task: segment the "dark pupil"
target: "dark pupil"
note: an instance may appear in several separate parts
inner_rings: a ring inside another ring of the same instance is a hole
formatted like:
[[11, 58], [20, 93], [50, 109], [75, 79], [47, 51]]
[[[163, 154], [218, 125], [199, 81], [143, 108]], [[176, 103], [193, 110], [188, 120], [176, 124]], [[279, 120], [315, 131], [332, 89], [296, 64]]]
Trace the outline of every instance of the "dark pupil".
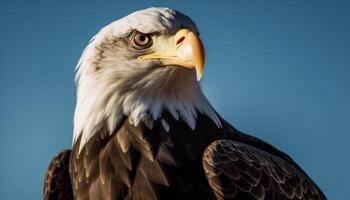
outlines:
[[142, 36], [139, 36], [139, 40], [142, 42], [144, 42], [146, 38], [144, 35], [140, 35]]

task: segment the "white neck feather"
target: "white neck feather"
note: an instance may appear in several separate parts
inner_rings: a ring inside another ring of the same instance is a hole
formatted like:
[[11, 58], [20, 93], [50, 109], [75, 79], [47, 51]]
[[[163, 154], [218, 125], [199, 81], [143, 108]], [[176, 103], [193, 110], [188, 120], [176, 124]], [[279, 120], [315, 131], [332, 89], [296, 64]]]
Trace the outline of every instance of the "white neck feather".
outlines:
[[[193, 130], [196, 125], [197, 114], [200, 113], [209, 117], [219, 128], [221, 125], [220, 121], [211, 105], [202, 92], [199, 84], [196, 80], [194, 71], [190, 72], [186, 69], [177, 69], [177, 75], [174, 75], [172, 83], [165, 84], [161, 82], [156, 86], [140, 89], [135, 88], [129, 91], [120, 88], [118, 83], [113, 83], [109, 81], [100, 82], [93, 77], [89, 76], [81, 76], [78, 85], [77, 102], [74, 119], [74, 144], [81, 135], [80, 147], [82, 148], [94, 134], [103, 126], [107, 125], [111, 135], [122, 118], [127, 115], [133, 121], [135, 126], [144, 120], [145, 116], [150, 114], [154, 120], [160, 119], [163, 111], [169, 111], [174, 118], [183, 120]], [[153, 79], [150, 77], [143, 82], [142, 81], [134, 87], [140, 87], [146, 85], [146, 80]], [[169, 73], [170, 69], [158, 69], [159, 73]], [[164, 92], [165, 90], [170, 92]]]

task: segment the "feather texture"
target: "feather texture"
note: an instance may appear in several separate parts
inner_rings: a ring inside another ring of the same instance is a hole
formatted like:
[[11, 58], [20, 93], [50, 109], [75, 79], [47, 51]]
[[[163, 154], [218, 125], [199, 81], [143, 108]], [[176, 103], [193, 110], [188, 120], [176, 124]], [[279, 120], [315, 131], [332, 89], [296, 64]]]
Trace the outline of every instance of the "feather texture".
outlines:
[[210, 185], [218, 199], [247, 199], [262, 200], [267, 199], [272, 200], [276, 199], [281, 200], [303, 199], [322, 200], [326, 199], [322, 193], [312, 181], [295, 165], [289, 161], [266, 152], [249, 145], [231, 140], [217, 140], [210, 145], [204, 153], [203, 160], [204, 168]]
[[[77, 156], [72, 157], [70, 163], [70, 169], [75, 199], [161, 199], [168, 198], [173, 199], [181, 197], [189, 199], [196, 197], [206, 198], [208, 195], [214, 197], [210, 189], [208, 184], [201, 166], [201, 156], [205, 148], [209, 143], [209, 138], [213, 136], [217, 127], [210, 119], [204, 115], [197, 116], [201, 124], [205, 124], [208, 128], [198, 126], [193, 130], [182, 120], [178, 121], [172, 117], [170, 113], [163, 114], [163, 118], [153, 121], [154, 126], [151, 130], [144, 122], [140, 123], [136, 126], [130, 123], [127, 118], [123, 118], [121, 124], [113, 134], [109, 135], [106, 128], [99, 130], [86, 144], [79, 154], [79, 142], [73, 146], [72, 154]], [[165, 129], [162, 123], [165, 119], [171, 128], [169, 131]], [[206, 131], [200, 134], [198, 134], [205, 129]]]
[[[94, 199], [226, 199], [245, 199], [249, 200], [276, 199], [325, 199], [322, 193], [307, 175], [294, 162], [291, 158], [263, 141], [248, 135], [241, 133], [222, 120], [223, 127], [219, 128], [206, 115], [198, 115], [197, 124], [193, 131], [184, 121], [174, 119], [170, 113], [162, 113], [163, 118], [172, 127], [169, 132], [165, 130], [161, 119], [154, 121], [154, 129], [150, 129], [142, 122], [135, 127], [125, 118], [118, 129], [111, 135], [105, 133], [106, 129], [101, 129], [82, 149], [78, 155], [79, 144], [73, 145], [72, 156], [70, 162], [70, 169], [74, 195], [75, 199], [87, 200]], [[130, 145], [126, 151], [122, 150], [123, 143], [119, 141], [118, 134], [127, 135]]]
[[71, 151], [69, 150], [64, 150], [55, 157], [51, 162], [46, 173], [44, 185], [44, 199], [47, 200], [73, 200], [73, 195], [70, 178], [69, 171], [69, 160], [71, 155]]

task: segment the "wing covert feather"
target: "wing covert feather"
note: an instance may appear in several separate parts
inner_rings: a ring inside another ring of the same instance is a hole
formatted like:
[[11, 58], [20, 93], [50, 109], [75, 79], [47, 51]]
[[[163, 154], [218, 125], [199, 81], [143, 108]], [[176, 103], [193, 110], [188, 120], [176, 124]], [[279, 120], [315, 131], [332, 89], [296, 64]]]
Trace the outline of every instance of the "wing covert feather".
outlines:
[[51, 161], [51, 162], [49, 166], [45, 177], [44, 188], [44, 200], [73, 200], [73, 195], [71, 182], [69, 172], [69, 161], [71, 154], [71, 150], [65, 150], [61, 152]]
[[209, 184], [218, 199], [250, 199], [261, 200], [265, 199], [294, 200], [299, 199], [322, 200], [326, 199], [322, 193], [312, 181], [312, 180], [296, 167], [293, 163], [249, 145], [231, 140], [226, 140], [222, 139], [213, 142], [206, 149], [203, 156], [203, 164]]

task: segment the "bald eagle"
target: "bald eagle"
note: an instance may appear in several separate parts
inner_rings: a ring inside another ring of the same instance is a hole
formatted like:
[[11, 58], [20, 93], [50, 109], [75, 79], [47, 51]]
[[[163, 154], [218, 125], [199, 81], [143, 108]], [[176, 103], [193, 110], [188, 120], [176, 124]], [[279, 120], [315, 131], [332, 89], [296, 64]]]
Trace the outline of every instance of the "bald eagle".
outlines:
[[189, 17], [177, 11], [166, 8], [149, 8], [131, 14], [106, 26], [93, 37], [83, 53], [77, 66], [76, 80], [77, 84], [77, 101], [74, 119], [73, 149], [63, 151], [53, 159], [46, 174], [44, 188], [44, 199], [49, 200], [65, 199], [90, 200], [143, 199], [147, 200], [160, 199], [227, 199], [250, 200], [277, 199], [283, 200], [292, 199], [326, 199], [320, 189], [290, 157], [262, 140], [240, 132], [218, 115], [203, 93], [198, 82], [203, 73], [205, 56], [204, 49], [195, 24]]

